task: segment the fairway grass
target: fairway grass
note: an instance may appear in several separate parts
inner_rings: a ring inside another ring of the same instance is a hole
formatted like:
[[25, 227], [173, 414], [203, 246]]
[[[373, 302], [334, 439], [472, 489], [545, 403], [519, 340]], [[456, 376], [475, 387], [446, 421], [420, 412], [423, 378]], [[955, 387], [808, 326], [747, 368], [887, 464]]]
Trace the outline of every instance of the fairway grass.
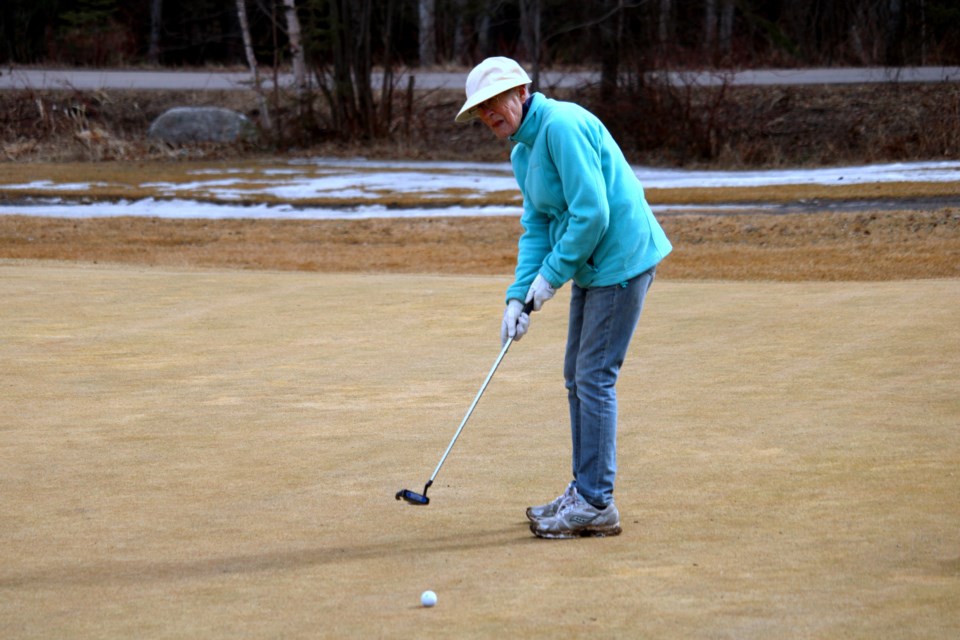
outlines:
[[[956, 638], [960, 633], [960, 279], [879, 282], [743, 282], [658, 280], [654, 285], [620, 382], [620, 470], [616, 497], [625, 530], [619, 538], [539, 541], [526, 529], [524, 508], [554, 498], [569, 481], [567, 413], [561, 371], [568, 288], [533, 317], [530, 334], [511, 348], [437, 479], [426, 508], [395, 501], [399, 488], [422, 489], [496, 357], [505, 276], [336, 274], [0, 261], [0, 496], [0, 627], [9, 638]], [[435, 608], [420, 608], [419, 595], [428, 588], [439, 595]]]

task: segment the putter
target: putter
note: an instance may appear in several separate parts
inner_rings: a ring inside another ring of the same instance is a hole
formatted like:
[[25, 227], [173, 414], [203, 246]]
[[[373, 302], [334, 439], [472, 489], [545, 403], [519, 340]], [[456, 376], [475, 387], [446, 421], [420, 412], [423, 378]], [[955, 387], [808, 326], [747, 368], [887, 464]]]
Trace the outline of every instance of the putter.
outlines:
[[[430, 500], [427, 493], [461, 433], [468, 420], [513, 341], [513, 338], [508, 338], [472, 403], [469, 408], [435, 469], [423, 489], [422, 494], [406, 489], [402, 489], [396, 493], [396, 500], [403, 500], [412, 505], [424, 506], [429, 504]], [[525, 303], [522, 313], [530, 314], [533, 309], [533, 301]]]

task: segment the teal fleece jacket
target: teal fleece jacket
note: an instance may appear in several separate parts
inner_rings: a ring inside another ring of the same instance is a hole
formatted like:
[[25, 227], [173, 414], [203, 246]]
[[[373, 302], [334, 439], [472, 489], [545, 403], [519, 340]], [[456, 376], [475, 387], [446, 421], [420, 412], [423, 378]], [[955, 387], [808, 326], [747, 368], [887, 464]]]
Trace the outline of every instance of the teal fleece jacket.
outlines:
[[511, 153], [511, 163], [523, 197], [522, 234], [519, 241], [515, 280], [507, 291], [507, 299], [525, 300], [527, 290], [539, 272], [556, 289], [570, 280], [585, 288], [608, 286], [625, 282], [655, 266], [672, 250], [672, 246], [648, 205], [641, 184], [610, 133], [597, 117], [576, 104], [550, 99], [536, 92], [521, 125], [510, 139], [516, 143]]

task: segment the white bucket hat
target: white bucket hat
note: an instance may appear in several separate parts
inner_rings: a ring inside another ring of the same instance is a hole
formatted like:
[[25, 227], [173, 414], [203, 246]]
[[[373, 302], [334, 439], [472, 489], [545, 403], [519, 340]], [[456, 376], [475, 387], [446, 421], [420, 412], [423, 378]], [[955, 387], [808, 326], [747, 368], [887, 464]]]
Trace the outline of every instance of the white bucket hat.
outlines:
[[478, 64], [469, 74], [466, 81], [466, 93], [467, 99], [455, 119], [459, 124], [476, 118], [475, 108], [481, 103], [507, 90], [528, 84], [532, 82], [521, 66], [514, 60], [504, 57], [490, 57]]

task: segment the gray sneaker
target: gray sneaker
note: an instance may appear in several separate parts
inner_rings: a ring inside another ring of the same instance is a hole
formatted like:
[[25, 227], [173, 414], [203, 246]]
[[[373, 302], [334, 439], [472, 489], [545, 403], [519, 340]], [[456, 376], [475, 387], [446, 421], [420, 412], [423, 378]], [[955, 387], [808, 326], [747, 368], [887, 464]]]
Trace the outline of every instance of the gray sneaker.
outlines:
[[573, 489], [572, 499], [565, 501], [558, 510], [555, 516], [541, 519], [531, 523], [530, 528], [534, 535], [541, 538], [562, 539], [589, 536], [614, 536], [621, 533], [619, 513], [614, 503], [601, 510], [589, 504]]
[[554, 517], [560, 509], [564, 502], [571, 500], [576, 491], [572, 480], [563, 493], [551, 502], [543, 505], [527, 507], [526, 512], [526, 516], [530, 521], [535, 523], [542, 519]]

